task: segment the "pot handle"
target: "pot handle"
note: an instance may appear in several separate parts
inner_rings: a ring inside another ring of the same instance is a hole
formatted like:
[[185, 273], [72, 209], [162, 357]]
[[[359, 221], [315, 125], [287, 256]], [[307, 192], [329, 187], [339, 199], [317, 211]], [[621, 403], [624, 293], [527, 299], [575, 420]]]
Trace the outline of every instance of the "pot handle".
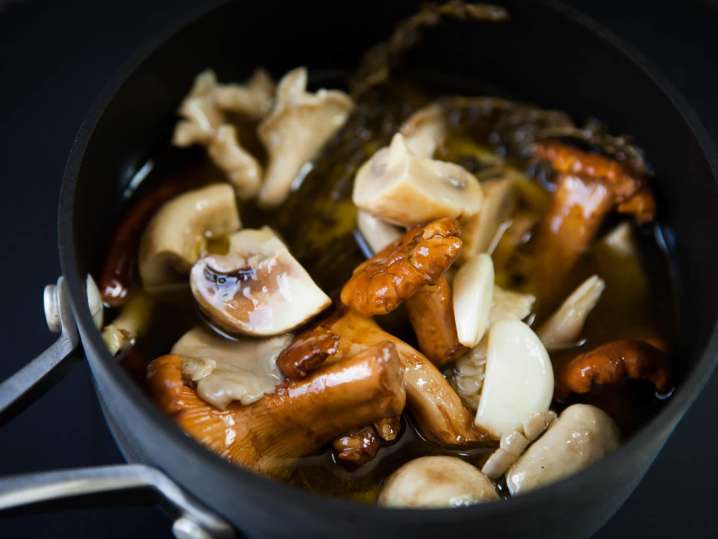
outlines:
[[234, 530], [227, 522], [208, 511], [200, 504], [187, 495], [160, 470], [141, 464], [121, 465], [84, 468], [34, 473], [8, 477], [0, 479], [0, 511], [36, 503], [101, 493], [118, 492], [142, 489], [153, 489], [159, 493], [179, 511], [179, 516], [175, 519], [172, 529], [176, 539], [232, 539], [236, 537]]
[[44, 300], [48, 325], [53, 332], [60, 332], [58, 339], [47, 349], [9, 378], [0, 383], [0, 421], [4, 422], [10, 419], [34, 398], [40, 395], [46, 384], [59, 369], [77, 347], [79, 342], [78, 332], [74, 322], [69, 299], [69, 292], [63, 278], [59, 277], [56, 285], [48, 285], [45, 289]]
[[[118, 465], [43, 472], [0, 478], [0, 511], [47, 501], [84, 496], [92, 494], [152, 489], [161, 494], [179, 513], [173, 524], [173, 534], [179, 539], [229, 539], [237, 537], [234, 530], [227, 522], [207, 510], [198, 502], [190, 497], [166, 475], [157, 469], [141, 464]], [[55, 285], [47, 285], [44, 296], [45, 312], [50, 331], [61, 333], [55, 343], [8, 379], [0, 383], [0, 421], [7, 421], [22, 409], [21, 405], [38, 396], [38, 391], [73, 353], [79, 344], [79, 336], [70, 305], [69, 289], [61, 276]]]

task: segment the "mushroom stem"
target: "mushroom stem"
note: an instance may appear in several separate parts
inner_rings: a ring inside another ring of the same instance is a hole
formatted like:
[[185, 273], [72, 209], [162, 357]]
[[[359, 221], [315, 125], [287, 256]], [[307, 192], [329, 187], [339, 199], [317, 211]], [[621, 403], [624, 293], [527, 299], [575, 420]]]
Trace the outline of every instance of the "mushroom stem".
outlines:
[[489, 436], [484, 431], [475, 426], [473, 414], [465, 408], [460, 398], [439, 370], [422, 354], [401, 340], [385, 332], [371, 319], [352, 311], [346, 311], [327, 320], [324, 324], [329, 330], [341, 337], [340, 348], [335, 358], [345, 357], [358, 349], [370, 347], [385, 341], [392, 342], [396, 347], [404, 373], [404, 383], [406, 390], [408, 408], [422, 433], [433, 440], [449, 445], [457, 445], [485, 440]]
[[423, 286], [411, 297], [406, 302], [407, 311], [418, 341], [420, 350], [436, 365], [440, 367], [456, 359], [465, 349], [458, 340], [453, 308], [451, 290], [448, 280], [445, 276], [441, 276], [435, 283]]
[[218, 410], [200, 399], [195, 390], [182, 379], [182, 358], [174, 355], [162, 356], [151, 363], [148, 370], [148, 382], [151, 393], [160, 407], [175, 419], [181, 428], [191, 436], [225, 458], [255, 471], [276, 475], [286, 470], [296, 458], [312, 453], [338, 435], [371, 423], [381, 418], [402, 413], [405, 401], [400, 364], [395, 345], [383, 342], [351, 357], [324, 367], [303, 380], [282, 385], [272, 394], [248, 406], [232, 403], [224, 410]]
[[154, 304], [150, 296], [142, 290], [137, 290], [130, 295], [128, 300], [123, 306], [120, 313], [111, 324], [105, 326], [102, 332], [102, 336], [111, 354], [116, 355], [126, 350], [132, 346], [137, 338], [145, 332], [149, 324]]

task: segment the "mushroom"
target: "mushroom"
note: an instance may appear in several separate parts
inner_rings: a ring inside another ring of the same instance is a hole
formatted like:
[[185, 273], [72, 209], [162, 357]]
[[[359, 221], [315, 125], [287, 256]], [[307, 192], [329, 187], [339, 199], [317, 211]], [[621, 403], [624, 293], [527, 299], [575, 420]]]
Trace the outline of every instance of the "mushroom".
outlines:
[[140, 239], [147, 224], [161, 206], [184, 190], [188, 188], [187, 182], [173, 177], [172, 181], [165, 182], [133, 203], [121, 219], [114, 232], [99, 279], [99, 284], [103, 300], [111, 307], [119, 307], [126, 301], [133, 282]]
[[255, 196], [259, 189], [262, 169], [257, 160], [239, 144], [234, 126], [228, 123], [225, 111], [239, 113], [251, 119], [258, 120], [267, 114], [273, 101], [274, 85], [266, 72], [258, 69], [246, 85], [219, 85], [213, 71], [207, 69], [197, 77], [190, 93], [180, 106], [179, 113], [184, 119], [177, 123], [173, 137], [173, 144], [182, 147], [198, 144], [207, 147], [209, 156], [218, 167], [225, 172], [241, 198], [246, 199]]
[[453, 308], [459, 343], [471, 349], [479, 343], [488, 327], [494, 284], [494, 277], [493, 266], [490, 256], [486, 254], [480, 254], [473, 257], [460, 267], [454, 278], [453, 287]]
[[226, 409], [230, 402], [238, 401], [245, 405], [253, 403], [267, 394], [273, 393], [276, 387], [283, 379], [276, 365], [278, 355], [292, 340], [291, 334], [265, 339], [251, 339], [229, 340], [218, 336], [201, 327], [195, 327], [181, 337], [173, 347], [171, 353], [183, 358], [182, 370], [185, 377], [195, 382], [198, 395], [205, 401], [220, 409]]
[[119, 314], [111, 323], [103, 328], [102, 337], [111, 354], [117, 355], [128, 350], [143, 333], [147, 330], [154, 305], [150, 296], [140, 289], [130, 293]]
[[455, 219], [444, 218], [436, 220], [423, 227], [418, 227], [408, 231], [399, 239], [357, 267], [341, 292], [342, 303], [367, 316], [371, 316], [390, 313], [406, 299], [410, 297], [423, 285], [432, 283], [438, 279], [456, 258], [461, 246], [459, 225]]
[[595, 274], [582, 283], [563, 303], [560, 307], [539, 329], [537, 333], [546, 348], [550, 351], [563, 349], [577, 344], [581, 332], [590, 313], [598, 302], [605, 288], [605, 282]]
[[252, 119], [259, 120], [269, 114], [274, 101], [275, 85], [269, 73], [263, 69], [257, 69], [245, 84], [227, 84], [217, 85], [213, 96], [215, 104], [222, 110], [240, 114]]
[[226, 173], [228, 179], [235, 188], [237, 195], [242, 199], [249, 199], [255, 196], [259, 190], [261, 184], [262, 168], [257, 160], [239, 144], [234, 126], [228, 125], [222, 125], [217, 129], [214, 137], [208, 146], [208, 154], [215, 164]]
[[527, 418], [532, 414], [547, 411], [553, 397], [554, 383], [553, 367], [545, 348], [534, 332], [525, 324], [517, 320], [503, 320], [493, 325], [489, 334], [485, 376], [475, 420], [476, 424], [498, 438], [513, 431]]
[[369, 246], [373, 253], [378, 253], [390, 244], [399, 239], [402, 235], [402, 230], [393, 225], [375, 217], [368, 213], [360, 210], [357, 214], [357, 226], [362, 236]]
[[525, 320], [531, 313], [535, 298], [533, 295], [507, 290], [495, 285], [493, 289], [491, 309], [489, 315], [490, 326], [502, 320]]
[[499, 448], [493, 452], [482, 467], [481, 471], [491, 480], [496, 480], [500, 477], [517, 461], [528, 446], [542, 434], [556, 418], [556, 412], [550, 411], [534, 413], [518, 428], [512, 432], [501, 437]]
[[600, 409], [587, 404], [575, 404], [565, 409], [543, 436], [533, 443], [507, 473], [506, 482], [511, 495], [521, 494], [557, 481], [589, 466], [617, 447], [619, 440], [619, 431], [614, 421]]
[[455, 164], [416, 156], [407, 144], [403, 135], [397, 133], [393, 138], [390, 146], [377, 151], [358, 171], [354, 182], [353, 201], [360, 209], [388, 222], [408, 227], [423, 224], [442, 217], [465, 218], [476, 214], [482, 205], [482, 191], [478, 181], [473, 175], [460, 166]]
[[294, 380], [303, 379], [310, 372], [321, 366], [326, 359], [338, 352], [340, 337], [322, 327], [318, 326], [311, 331], [305, 332], [296, 337], [291, 344], [282, 351], [277, 360], [277, 366], [284, 376]]
[[465, 219], [462, 225], [464, 244], [459, 259], [460, 264], [472, 256], [479, 253], [489, 252], [498, 242], [497, 234], [510, 223], [510, 219], [516, 208], [518, 190], [516, 177], [512, 175], [507, 175], [502, 178], [493, 180], [485, 180], [481, 185], [484, 197], [480, 211], [476, 214]]
[[536, 256], [536, 266], [532, 275], [535, 289], [549, 304], [560, 289], [565, 277], [588, 247], [607, 214], [614, 208], [630, 199], [644, 187], [644, 180], [617, 162], [602, 156], [584, 152], [560, 143], [543, 142], [536, 145], [538, 156], [548, 160], [559, 175], [550, 208], [541, 221], [534, 243], [534, 252]]
[[441, 275], [433, 284], [424, 285], [406, 301], [407, 312], [418, 341], [419, 348], [433, 363], [439, 367], [451, 362], [465, 351], [458, 339], [452, 304], [451, 288], [446, 277]]
[[205, 70], [196, 77], [193, 86], [188, 95], [182, 102], [178, 111], [184, 119], [177, 123], [173, 136], [173, 144], [180, 147], [186, 147], [195, 144], [206, 145], [213, 138], [216, 130], [224, 121], [224, 115], [215, 103], [214, 96], [218, 83], [215, 73], [211, 70]]
[[461, 399], [438, 369], [426, 357], [406, 343], [381, 329], [375, 321], [350, 310], [336, 313], [323, 322], [322, 326], [340, 337], [340, 348], [337, 354], [327, 361], [333, 362], [384, 341], [392, 342], [396, 346], [404, 373], [403, 377], [407, 395], [407, 406], [422, 434], [432, 440], [448, 445], [458, 445], [485, 440], [487, 436], [485, 432], [475, 426], [473, 415], [463, 404]]
[[151, 291], [177, 283], [179, 275], [187, 274], [192, 266], [205, 252], [207, 239], [232, 233], [241, 227], [234, 192], [228, 184], [212, 184], [202, 188], [186, 192], [173, 198], [162, 206], [145, 229], [139, 246], [139, 270], [143, 285], [146, 290]]
[[280, 81], [277, 92], [277, 98], [272, 113], [258, 126], [258, 134], [267, 151], [268, 163], [264, 183], [260, 191], [258, 199], [260, 206], [267, 208], [276, 207], [284, 201], [290, 192], [293, 182], [298, 176], [302, 167], [314, 157], [324, 145], [345, 123], [353, 107], [353, 103], [350, 97], [341, 91], [322, 89], [315, 93], [306, 92], [307, 76], [306, 68], [301, 67], [288, 72]]
[[380, 447], [380, 443], [376, 431], [373, 426], [367, 426], [349, 433], [334, 440], [332, 444], [337, 459], [355, 464], [362, 464], [370, 460], [375, 457]]
[[494, 485], [488, 478], [472, 465], [456, 457], [444, 456], [428, 456], [415, 459], [403, 465], [386, 480], [379, 495], [378, 505], [389, 507], [430, 508], [447, 507], [461, 507], [499, 499]]
[[391, 343], [384, 342], [345, 359], [322, 367], [303, 380], [280, 384], [274, 392], [249, 405], [232, 402], [222, 411], [202, 400], [183, 374], [183, 359], [176, 355], [168, 355], [155, 359], [148, 367], [147, 381], [150, 392], [161, 409], [173, 418], [185, 432], [224, 458], [258, 472], [281, 476], [299, 457], [310, 454], [339, 435], [382, 418], [400, 414], [404, 407], [405, 397], [399, 360], [395, 348]]
[[434, 103], [426, 106], [414, 112], [402, 125], [399, 130], [399, 133], [404, 136], [406, 144], [415, 156], [423, 158], [429, 158], [433, 156], [437, 148], [443, 144], [446, 139], [448, 130], [444, 114], [440, 106]]
[[294, 329], [328, 307], [331, 301], [290, 253], [286, 246], [271, 229], [265, 227], [261, 229], [245, 229], [230, 236], [229, 254], [225, 255], [211, 255], [198, 260], [191, 270], [190, 283], [193, 295], [203, 313], [220, 329], [229, 333], [256, 336], [278, 335]]
[[558, 396], [563, 398], [572, 392], [581, 394], [589, 392], [594, 385], [613, 384], [621, 382], [626, 379], [644, 379], [651, 382], [659, 393], [665, 393], [670, 390], [671, 370], [670, 360], [663, 343], [624, 339], [609, 342], [582, 354], [563, 364], [558, 374], [559, 383]]

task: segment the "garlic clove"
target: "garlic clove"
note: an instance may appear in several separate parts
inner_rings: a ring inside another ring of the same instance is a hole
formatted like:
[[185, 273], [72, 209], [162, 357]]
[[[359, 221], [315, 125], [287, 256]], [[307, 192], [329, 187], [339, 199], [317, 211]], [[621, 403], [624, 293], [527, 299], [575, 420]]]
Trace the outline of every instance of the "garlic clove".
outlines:
[[515, 320], [507, 320], [496, 323], [490, 330], [485, 377], [475, 421], [475, 424], [499, 438], [521, 426], [523, 422], [533, 414], [547, 411], [552, 398], [554, 386], [553, 368], [546, 349], [533, 331], [525, 323]]
[[454, 278], [453, 287], [453, 305], [458, 339], [461, 344], [472, 349], [478, 344], [488, 328], [490, 317], [494, 286], [494, 277], [493, 264], [489, 255], [485, 254], [480, 254], [471, 258], [459, 269]]

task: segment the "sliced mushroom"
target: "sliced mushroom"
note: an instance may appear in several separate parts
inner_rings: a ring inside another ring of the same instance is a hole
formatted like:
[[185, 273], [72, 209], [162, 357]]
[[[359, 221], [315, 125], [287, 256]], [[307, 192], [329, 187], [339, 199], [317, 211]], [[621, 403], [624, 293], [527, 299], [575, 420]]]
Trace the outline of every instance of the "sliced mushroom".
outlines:
[[466, 219], [462, 224], [463, 233], [462, 238], [464, 242], [459, 261], [463, 262], [475, 254], [487, 252], [498, 242], [496, 236], [503, 226], [510, 223], [510, 219], [516, 208], [518, 190], [516, 177], [509, 175], [495, 180], [487, 180], [481, 183], [484, 198], [480, 210], [477, 214]]
[[427, 158], [432, 157], [438, 147], [442, 145], [446, 139], [448, 130], [445, 117], [441, 107], [437, 104], [430, 104], [414, 112], [400, 127], [399, 131], [404, 137], [407, 145], [414, 155], [418, 157]]
[[398, 225], [409, 227], [422, 224], [443, 217], [461, 218], [475, 215], [481, 207], [482, 193], [478, 180], [470, 173], [456, 164], [415, 156], [401, 134], [396, 134], [389, 147], [378, 150], [359, 170], [354, 181], [353, 201], [361, 209], [379, 218]]
[[459, 269], [454, 278], [453, 285], [453, 307], [459, 343], [471, 349], [480, 342], [489, 325], [490, 314], [494, 284], [494, 277], [493, 266], [490, 256], [486, 254], [480, 254], [474, 256]]
[[520, 457], [527, 447], [543, 433], [556, 418], [555, 412], [550, 411], [532, 414], [519, 428], [501, 437], [500, 447], [494, 451], [484, 464], [481, 470], [489, 479], [496, 480], [504, 474]]
[[499, 499], [494, 484], [474, 466], [456, 457], [442, 456], [429, 456], [415, 459], [403, 465], [386, 480], [378, 499], [378, 504], [387, 507], [433, 508], [442, 507], [460, 507]]
[[234, 402], [229, 404], [226, 410], [219, 410], [202, 400], [182, 374], [182, 357], [174, 355], [163, 356], [153, 361], [148, 368], [147, 381], [150, 392], [161, 409], [173, 418], [185, 432], [226, 459], [256, 471], [274, 475], [281, 475], [300, 457], [310, 454], [339, 435], [382, 418], [400, 414], [404, 407], [405, 397], [399, 360], [394, 345], [384, 342], [351, 357], [323, 367], [302, 380], [279, 385], [275, 392], [247, 406]]
[[284, 201], [290, 192], [292, 183], [299, 174], [301, 168], [315, 156], [329, 139], [344, 125], [353, 107], [353, 102], [348, 95], [340, 91], [322, 89], [315, 93], [306, 92], [307, 72], [303, 67], [292, 70], [283, 77], [278, 86], [276, 103], [272, 112], [259, 126], [258, 134], [267, 151], [269, 160], [264, 182], [259, 195], [259, 204], [263, 207], [276, 207]]
[[281, 383], [283, 378], [276, 365], [277, 356], [292, 340], [291, 334], [265, 339], [251, 339], [229, 340], [218, 336], [201, 327], [196, 327], [185, 334], [173, 347], [171, 353], [183, 357], [182, 369], [185, 376], [195, 382], [198, 395], [205, 401], [220, 409], [225, 409], [232, 401], [238, 401], [245, 405], [253, 403], [267, 394], [273, 393], [277, 385]]
[[366, 241], [373, 253], [378, 253], [390, 244], [399, 239], [402, 235], [402, 230], [395, 226], [379, 219], [366, 212], [360, 210], [357, 214], [357, 226], [362, 236]]
[[541, 340], [549, 351], [562, 349], [576, 345], [589, 314], [597, 304], [605, 288], [605, 282], [595, 274], [585, 281], [567, 298], [556, 312], [541, 326], [537, 332]]
[[117, 355], [129, 349], [142, 334], [147, 330], [154, 305], [151, 297], [141, 290], [137, 290], [130, 293], [119, 314], [113, 321], [102, 330], [102, 337], [111, 354]]
[[227, 177], [241, 199], [248, 199], [254, 197], [259, 190], [261, 182], [262, 168], [257, 160], [239, 144], [235, 128], [230, 125], [222, 125], [217, 129], [214, 137], [208, 146], [208, 154], [215, 164], [226, 173]]
[[234, 192], [228, 184], [213, 184], [206, 187], [186, 192], [172, 199], [163, 205], [145, 229], [139, 248], [139, 270], [143, 285], [146, 290], [153, 291], [166, 286], [176, 284], [179, 275], [188, 274], [192, 266], [205, 252], [207, 238], [220, 237], [238, 230], [241, 226]]
[[515, 320], [504, 320], [493, 325], [489, 334], [486, 370], [476, 417], [476, 424], [498, 438], [517, 429], [531, 414], [547, 411], [553, 397], [554, 383], [553, 367], [545, 348], [534, 332], [525, 323]]
[[254, 119], [259, 120], [269, 114], [273, 104], [275, 92], [275, 85], [269, 73], [263, 69], [257, 69], [245, 84], [225, 84], [217, 86], [213, 97], [217, 106], [223, 110], [239, 114]]
[[511, 494], [516, 495], [541, 487], [573, 474], [589, 466], [617, 447], [619, 440], [619, 431], [614, 421], [600, 409], [590, 405], [576, 404], [565, 409], [544, 435], [534, 442], [507, 474], [506, 481]]
[[330, 305], [331, 301], [314, 282], [304, 268], [292, 257], [287, 248], [271, 229], [265, 227], [259, 230], [248, 229], [237, 232], [230, 237], [229, 254], [208, 256], [201, 259], [192, 268], [190, 279], [192, 292], [201, 309], [217, 327], [230, 333], [257, 336], [270, 336], [285, 333], [307, 321]]

